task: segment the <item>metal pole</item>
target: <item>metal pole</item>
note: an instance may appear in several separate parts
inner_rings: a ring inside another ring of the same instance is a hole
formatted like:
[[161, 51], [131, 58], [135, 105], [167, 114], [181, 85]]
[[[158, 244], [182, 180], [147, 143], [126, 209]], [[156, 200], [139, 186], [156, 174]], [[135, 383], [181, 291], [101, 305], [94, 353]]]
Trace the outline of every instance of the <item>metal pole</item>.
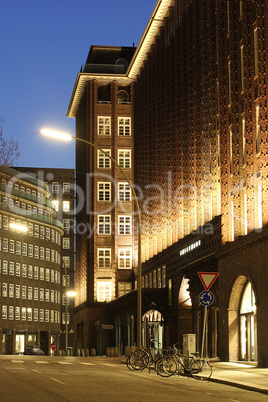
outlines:
[[109, 153], [108, 153], [98, 146], [88, 141], [78, 137], [69, 136], [76, 141], [80, 141], [85, 143], [99, 150], [113, 162], [117, 167], [123, 175], [127, 181], [130, 187], [134, 200], [137, 213], [138, 226], [137, 230], [138, 238], [138, 257], [137, 278], [137, 345], [139, 349], [141, 347], [142, 329], [142, 276], [141, 253], [141, 215], [137, 196], [135, 190], [128, 177], [119, 164], [111, 157]]
[[201, 359], [203, 358], [204, 344], [205, 336], [206, 324], [207, 310], [207, 306], [205, 306], [204, 320], [203, 327], [202, 345], [201, 352]]

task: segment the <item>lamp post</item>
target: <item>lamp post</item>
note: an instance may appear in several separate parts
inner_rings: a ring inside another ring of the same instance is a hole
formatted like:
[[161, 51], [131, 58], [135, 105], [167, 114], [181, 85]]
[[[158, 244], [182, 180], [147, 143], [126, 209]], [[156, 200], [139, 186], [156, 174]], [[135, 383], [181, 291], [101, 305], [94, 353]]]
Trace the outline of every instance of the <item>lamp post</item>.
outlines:
[[137, 213], [138, 225], [137, 231], [138, 237], [138, 258], [137, 281], [137, 345], [139, 349], [141, 346], [141, 340], [142, 326], [141, 328], [142, 320], [142, 280], [141, 257], [141, 215], [138, 201], [136, 193], [134, 187], [130, 181], [129, 177], [127, 175], [121, 167], [111, 155], [95, 144], [91, 142], [78, 137], [71, 136], [70, 134], [59, 132], [53, 130], [47, 129], [42, 129], [41, 132], [43, 134], [53, 138], [68, 141], [73, 140], [82, 142], [100, 151], [112, 161], [117, 167], [123, 175], [130, 187], [134, 200]]

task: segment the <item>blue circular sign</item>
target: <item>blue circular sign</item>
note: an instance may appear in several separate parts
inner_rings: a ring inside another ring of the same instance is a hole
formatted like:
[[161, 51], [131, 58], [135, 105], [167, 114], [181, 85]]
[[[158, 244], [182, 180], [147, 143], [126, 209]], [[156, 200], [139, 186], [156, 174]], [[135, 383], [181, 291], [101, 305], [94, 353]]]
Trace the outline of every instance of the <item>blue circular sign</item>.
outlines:
[[207, 290], [205, 290], [201, 292], [199, 296], [199, 302], [204, 306], [210, 306], [214, 301], [214, 295], [211, 291]]

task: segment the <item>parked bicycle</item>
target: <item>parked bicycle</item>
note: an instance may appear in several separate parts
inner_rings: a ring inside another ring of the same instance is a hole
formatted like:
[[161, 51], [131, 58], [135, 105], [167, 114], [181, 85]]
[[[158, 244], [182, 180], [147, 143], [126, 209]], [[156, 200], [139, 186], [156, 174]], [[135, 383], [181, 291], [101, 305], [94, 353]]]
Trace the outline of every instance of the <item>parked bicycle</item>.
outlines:
[[[200, 358], [198, 352], [194, 353], [193, 352], [191, 356], [187, 356], [188, 364], [186, 365], [182, 358], [183, 356], [177, 348], [173, 344], [172, 361], [176, 361], [176, 373], [179, 375], [186, 375], [191, 376], [195, 379], [204, 381], [209, 379], [212, 374], [212, 367], [209, 361], [204, 358]], [[171, 372], [175, 375], [173, 366], [172, 370], [168, 369], [167, 372], [168, 375], [172, 375]], [[165, 372], [165, 365], [161, 366], [161, 363], [157, 363], [160, 364], [160, 372], [164, 370]], [[156, 364], [156, 371], [158, 371], [158, 367]]]

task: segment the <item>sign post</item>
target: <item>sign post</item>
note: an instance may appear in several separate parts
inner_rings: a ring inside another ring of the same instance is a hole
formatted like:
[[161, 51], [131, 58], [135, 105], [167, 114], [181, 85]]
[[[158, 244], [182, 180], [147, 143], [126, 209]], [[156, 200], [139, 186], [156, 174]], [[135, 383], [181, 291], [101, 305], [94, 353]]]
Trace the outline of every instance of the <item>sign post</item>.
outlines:
[[201, 355], [201, 359], [203, 358], [203, 354], [205, 337], [206, 326], [207, 316], [207, 307], [211, 305], [214, 301], [214, 294], [210, 291], [209, 290], [212, 285], [215, 281], [219, 275], [219, 273], [215, 272], [198, 272], [199, 277], [205, 289], [205, 290], [200, 293], [199, 297], [199, 301], [201, 305], [205, 306], [204, 318], [203, 329], [202, 340]]

